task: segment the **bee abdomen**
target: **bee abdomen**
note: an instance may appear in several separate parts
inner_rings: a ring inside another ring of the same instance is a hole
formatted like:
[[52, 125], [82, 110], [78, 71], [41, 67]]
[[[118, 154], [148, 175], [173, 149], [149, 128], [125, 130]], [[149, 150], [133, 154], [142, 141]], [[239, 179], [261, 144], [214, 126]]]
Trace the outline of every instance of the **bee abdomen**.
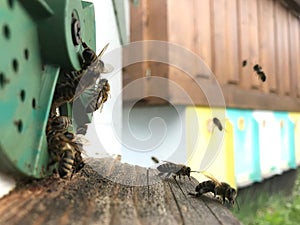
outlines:
[[72, 171], [74, 163], [74, 155], [72, 151], [70, 150], [65, 150], [60, 161], [59, 160], [58, 171], [61, 178], [62, 176], [62, 178], [72, 173]]
[[206, 181], [202, 182], [196, 186], [195, 191], [199, 193], [199, 194], [203, 194], [209, 192], [215, 193], [215, 188], [216, 186], [214, 182], [210, 180], [208, 181]]

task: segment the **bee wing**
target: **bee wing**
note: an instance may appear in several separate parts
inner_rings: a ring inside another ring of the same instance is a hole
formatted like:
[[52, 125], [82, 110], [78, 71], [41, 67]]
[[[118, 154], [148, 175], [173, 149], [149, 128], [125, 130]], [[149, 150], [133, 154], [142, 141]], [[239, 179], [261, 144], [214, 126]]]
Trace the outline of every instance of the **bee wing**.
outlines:
[[101, 72], [104, 73], [111, 73], [114, 69], [114, 67], [110, 64], [105, 64], [105, 65]]
[[205, 171], [201, 171], [202, 174], [206, 177], [213, 181], [219, 185], [221, 185], [221, 182], [216, 179], [213, 175]]
[[99, 59], [101, 59], [101, 58], [108, 47], [109, 45], [109, 44], [108, 42], [100, 52], [98, 56]]
[[76, 89], [75, 96], [74, 94], [73, 100], [75, 100], [84, 92], [92, 87], [96, 85], [96, 82], [99, 77], [100, 77], [101, 73], [101, 68], [98, 68], [98, 66], [97, 62], [94, 62], [93, 64], [84, 71], [79, 83]]

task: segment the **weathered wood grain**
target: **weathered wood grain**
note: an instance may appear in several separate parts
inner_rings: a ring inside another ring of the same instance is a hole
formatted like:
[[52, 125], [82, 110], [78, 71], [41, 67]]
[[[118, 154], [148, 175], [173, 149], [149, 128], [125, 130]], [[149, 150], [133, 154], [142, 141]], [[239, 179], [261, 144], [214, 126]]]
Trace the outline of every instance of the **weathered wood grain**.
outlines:
[[[133, 225], [172, 224], [232, 224], [240, 224], [238, 220], [234, 218], [228, 209], [222, 205], [216, 200], [206, 196], [199, 198], [190, 197], [186, 194], [193, 191], [198, 182], [193, 178], [191, 182], [187, 179], [176, 182], [172, 179], [162, 180], [159, 176], [154, 176], [157, 172], [152, 169], [148, 170], [144, 168], [121, 163], [110, 158], [102, 159], [89, 159], [88, 164], [77, 174], [75, 174], [72, 180], [63, 180], [54, 176], [43, 180], [25, 181], [20, 182], [16, 190], [0, 200], [0, 224], [44, 225], [61, 224], [107, 224], [111, 225], [128, 224]], [[151, 179], [146, 179], [148, 174]]]

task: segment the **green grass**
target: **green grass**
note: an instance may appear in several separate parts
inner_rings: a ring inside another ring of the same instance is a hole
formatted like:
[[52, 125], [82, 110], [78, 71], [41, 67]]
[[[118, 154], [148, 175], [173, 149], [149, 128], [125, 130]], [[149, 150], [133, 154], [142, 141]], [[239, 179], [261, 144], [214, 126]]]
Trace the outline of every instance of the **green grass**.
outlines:
[[233, 213], [244, 225], [296, 225], [300, 224], [300, 173], [298, 173], [298, 177], [295, 184], [294, 190], [291, 196], [285, 196], [278, 194], [270, 196], [262, 195], [254, 202], [248, 199], [245, 204], [245, 201], [239, 211], [236, 206]]

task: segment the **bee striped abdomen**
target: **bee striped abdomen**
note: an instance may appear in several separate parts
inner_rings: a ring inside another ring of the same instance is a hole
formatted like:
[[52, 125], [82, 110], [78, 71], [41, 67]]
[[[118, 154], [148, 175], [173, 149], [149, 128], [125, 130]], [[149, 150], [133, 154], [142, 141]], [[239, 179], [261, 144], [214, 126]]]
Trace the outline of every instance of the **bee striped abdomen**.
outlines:
[[199, 196], [205, 193], [211, 192], [215, 194], [215, 188], [216, 186], [215, 182], [214, 182], [210, 180], [202, 182], [196, 186], [195, 190]]
[[[69, 150], [64, 150], [63, 154], [62, 155], [60, 162], [59, 160], [58, 171], [61, 178], [71, 175], [73, 168], [75, 157], [71, 149], [67, 149]], [[66, 146], [71, 148], [70, 144], [67, 143]]]

